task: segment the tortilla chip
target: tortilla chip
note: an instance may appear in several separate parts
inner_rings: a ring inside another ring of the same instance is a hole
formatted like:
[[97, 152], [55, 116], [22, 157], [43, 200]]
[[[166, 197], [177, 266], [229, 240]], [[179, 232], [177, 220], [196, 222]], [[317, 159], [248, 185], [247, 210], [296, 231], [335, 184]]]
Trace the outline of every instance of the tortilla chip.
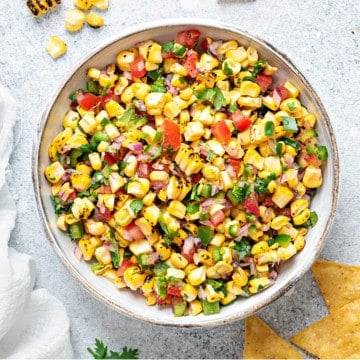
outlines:
[[312, 270], [323, 296], [325, 302], [330, 312], [338, 309], [344, 305], [360, 297], [360, 266], [354, 266], [318, 259], [313, 265]]
[[303, 356], [298, 352], [287, 342], [276, 334], [272, 329], [256, 316], [250, 316], [245, 321], [245, 342], [243, 354], [243, 359], [303, 359]]
[[291, 341], [296, 345], [302, 348], [312, 354], [320, 358], [343, 358], [360, 358], [360, 298], [351, 302], [339, 309], [334, 311], [318, 321], [302, 330], [298, 333], [291, 337]]

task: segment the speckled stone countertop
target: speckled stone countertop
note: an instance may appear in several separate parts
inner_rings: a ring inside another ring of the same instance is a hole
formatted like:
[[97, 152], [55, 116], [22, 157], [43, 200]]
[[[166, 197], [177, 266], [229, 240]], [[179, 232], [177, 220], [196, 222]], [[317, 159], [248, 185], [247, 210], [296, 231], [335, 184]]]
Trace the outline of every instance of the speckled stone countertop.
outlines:
[[[31, 174], [31, 156], [34, 137], [38, 123], [45, 106], [67, 72], [87, 51], [131, 25], [173, 17], [194, 17], [214, 19], [237, 26], [268, 41], [288, 56], [306, 77], [318, 93], [331, 119], [337, 140], [341, 166], [340, 191], [338, 206], [333, 226], [321, 255], [322, 258], [352, 264], [360, 264], [360, 242], [358, 232], [360, 213], [360, 129], [359, 104], [360, 54], [359, 50], [360, 30], [360, 5], [358, 0], [282, 0], [258, 0], [249, 2], [232, 0], [131, 0], [110, 0], [110, 8], [104, 14], [106, 25], [97, 30], [86, 27], [80, 33], [71, 34], [64, 31], [64, 11], [71, 6], [71, 0], [64, 0], [60, 7], [39, 19], [34, 19], [26, 7], [24, 0], [0, 1], [0, 32], [2, 47], [0, 54], [1, 83], [8, 87], [17, 102], [16, 144], [10, 163], [12, 171], [10, 189], [16, 199], [18, 215], [10, 246], [35, 258], [37, 269], [36, 287], [47, 289], [63, 302], [71, 319], [71, 338], [76, 358], [90, 357], [85, 348], [93, 345], [94, 338], [100, 338], [114, 350], [124, 345], [139, 349], [142, 358], [241, 358], [244, 339], [244, 321], [239, 321], [216, 328], [192, 329], [155, 326], [127, 318], [101, 304], [80, 287], [63, 265], [46, 239], [36, 211]], [[297, 284], [294, 291], [279, 299], [258, 314], [285, 339], [304, 327], [326, 314], [326, 308], [312, 274], [308, 272]], [[51, 34], [59, 34], [68, 44], [68, 53], [54, 62], [45, 51], [45, 45]]]

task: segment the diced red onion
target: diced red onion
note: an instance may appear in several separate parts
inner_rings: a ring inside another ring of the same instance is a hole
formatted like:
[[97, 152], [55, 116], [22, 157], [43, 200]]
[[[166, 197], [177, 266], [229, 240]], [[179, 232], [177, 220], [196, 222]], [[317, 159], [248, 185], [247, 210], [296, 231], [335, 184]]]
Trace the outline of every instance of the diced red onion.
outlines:
[[281, 102], [281, 95], [278, 90], [278, 88], [275, 88], [273, 92], [272, 96], [277, 106], [279, 106]]
[[209, 226], [211, 227], [213, 226], [211, 222], [212, 221], [206, 220], [203, 220], [199, 221], [200, 224], [205, 226]]
[[136, 155], [136, 159], [139, 161], [147, 161], [151, 156], [149, 154], [145, 154], [141, 153]]
[[120, 143], [120, 144], [125, 140], [125, 136], [124, 135], [120, 135], [114, 139], [114, 142]]
[[239, 157], [241, 149], [234, 149], [226, 145], [223, 145], [224, 150], [226, 151], [231, 158], [237, 159]]
[[182, 249], [183, 253], [187, 255], [191, 253], [191, 252], [194, 247], [194, 237], [192, 236], [188, 236], [184, 241]]
[[256, 276], [257, 272], [256, 270], [256, 266], [253, 258], [249, 257], [250, 270], [250, 274], [254, 276]]
[[206, 294], [205, 290], [201, 285], [198, 290], [198, 296], [200, 300], [205, 300], [206, 298]]
[[121, 143], [115, 142], [116, 141], [112, 142], [111, 147], [116, 150], [120, 150], [121, 146]]
[[225, 169], [228, 174], [229, 174], [230, 178], [236, 178], [237, 176], [236, 172], [235, 172], [233, 167], [230, 165], [226, 165]]
[[208, 49], [209, 53], [213, 55], [219, 59], [221, 59], [221, 55], [217, 53], [217, 49], [223, 44], [223, 41], [221, 40], [216, 40], [218, 41], [213, 41], [209, 46], [208, 44]]
[[200, 263], [200, 257], [198, 253], [194, 253], [193, 258], [194, 264], [197, 265]]
[[250, 223], [244, 225], [239, 229], [238, 234], [238, 236], [233, 240], [237, 241], [240, 241], [242, 238], [243, 237], [248, 235], [248, 230], [251, 225]]
[[103, 246], [109, 250], [109, 251], [114, 252], [115, 250], [115, 249], [111, 243], [107, 241], [106, 240], [103, 244]]
[[218, 199], [214, 198], [210, 198], [206, 200], [201, 203], [201, 205], [203, 209], [206, 208], [210, 207], [211, 205], [218, 204], [223, 204], [225, 203], [225, 199]]
[[146, 106], [143, 100], [138, 100], [137, 102], [136, 100], [136, 104], [135, 102], [137, 109], [138, 109], [143, 112], [146, 112], [147, 110]]
[[73, 251], [76, 258], [76, 259], [80, 261], [82, 259], [83, 255], [79, 247], [80, 246], [75, 245], [77, 246], [75, 246]]
[[125, 230], [123, 231], [122, 232], [122, 237], [126, 240], [131, 242], [132, 240], [133, 242], [133, 239], [129, 231]]
[[132, 76], [131, 72], [127, 71], [123, 71], [123, 74], [125, 77], [126, 78], [129, 80], [132, 80]]

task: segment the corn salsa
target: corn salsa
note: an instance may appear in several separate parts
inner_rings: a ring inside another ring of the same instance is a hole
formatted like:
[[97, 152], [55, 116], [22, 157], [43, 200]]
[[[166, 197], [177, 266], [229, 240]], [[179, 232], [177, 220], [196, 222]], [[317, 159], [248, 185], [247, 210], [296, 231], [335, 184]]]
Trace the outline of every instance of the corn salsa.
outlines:
[[62, 121], [63, 130], [54, 138], [48, 149], [50, 164], [44, 171], [51, 188], [58, 228], [67, 233], [75, 245], [75, 255], [81, 261], [86, 261], [96, 275], [104, 277], [120, 289], [126, 288], [143, 295], [147, 305], [171, 306], [175, 316], [219, 313], [220, 309], [242, 297], [249, 297], [271, 286], [276, 280], [282, 264], [303, 249], [308, 229], [316, 224], [318, 216], [310, 207], [312, 197], [322, 184], [322, 167], [328, 156], [326, 147], [320, 144], [316, 130], [316, 116], [301, 103], [299, 90], [290, 80], [280, 84], [277, 78], [278, 69], [261, 56], [253, 46], [246, 47], [235, 40], [214, 39], [202, 36], [196, 28], [179, 32], [174, 40], [164, 43], [148, 40], [121, 51], [105, 69], [88, 68], [86, 86], [69, 94], [69, 107]]

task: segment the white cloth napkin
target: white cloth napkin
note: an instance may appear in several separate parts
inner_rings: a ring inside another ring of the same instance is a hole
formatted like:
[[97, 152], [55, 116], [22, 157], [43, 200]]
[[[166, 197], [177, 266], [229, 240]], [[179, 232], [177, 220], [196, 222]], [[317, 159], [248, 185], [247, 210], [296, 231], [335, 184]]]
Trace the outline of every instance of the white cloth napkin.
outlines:
[[6, 181], [6, 171], [13, 144], [13, 129], [15, 121], [15, 102], [6, 88], [0, 85], [0, 358], [29, 358], [33, 359], [46, 358], [73, 358], [73, 352], [70, 340], [69, 319], [63, 304], [44, 289], [33, 290], [35, 278], [35, 262], [33, 258], [25, 254], [20, 253], [8, 246], [8, 242], [15, 224], [16, 212], [16, 207], [9, 193]]

